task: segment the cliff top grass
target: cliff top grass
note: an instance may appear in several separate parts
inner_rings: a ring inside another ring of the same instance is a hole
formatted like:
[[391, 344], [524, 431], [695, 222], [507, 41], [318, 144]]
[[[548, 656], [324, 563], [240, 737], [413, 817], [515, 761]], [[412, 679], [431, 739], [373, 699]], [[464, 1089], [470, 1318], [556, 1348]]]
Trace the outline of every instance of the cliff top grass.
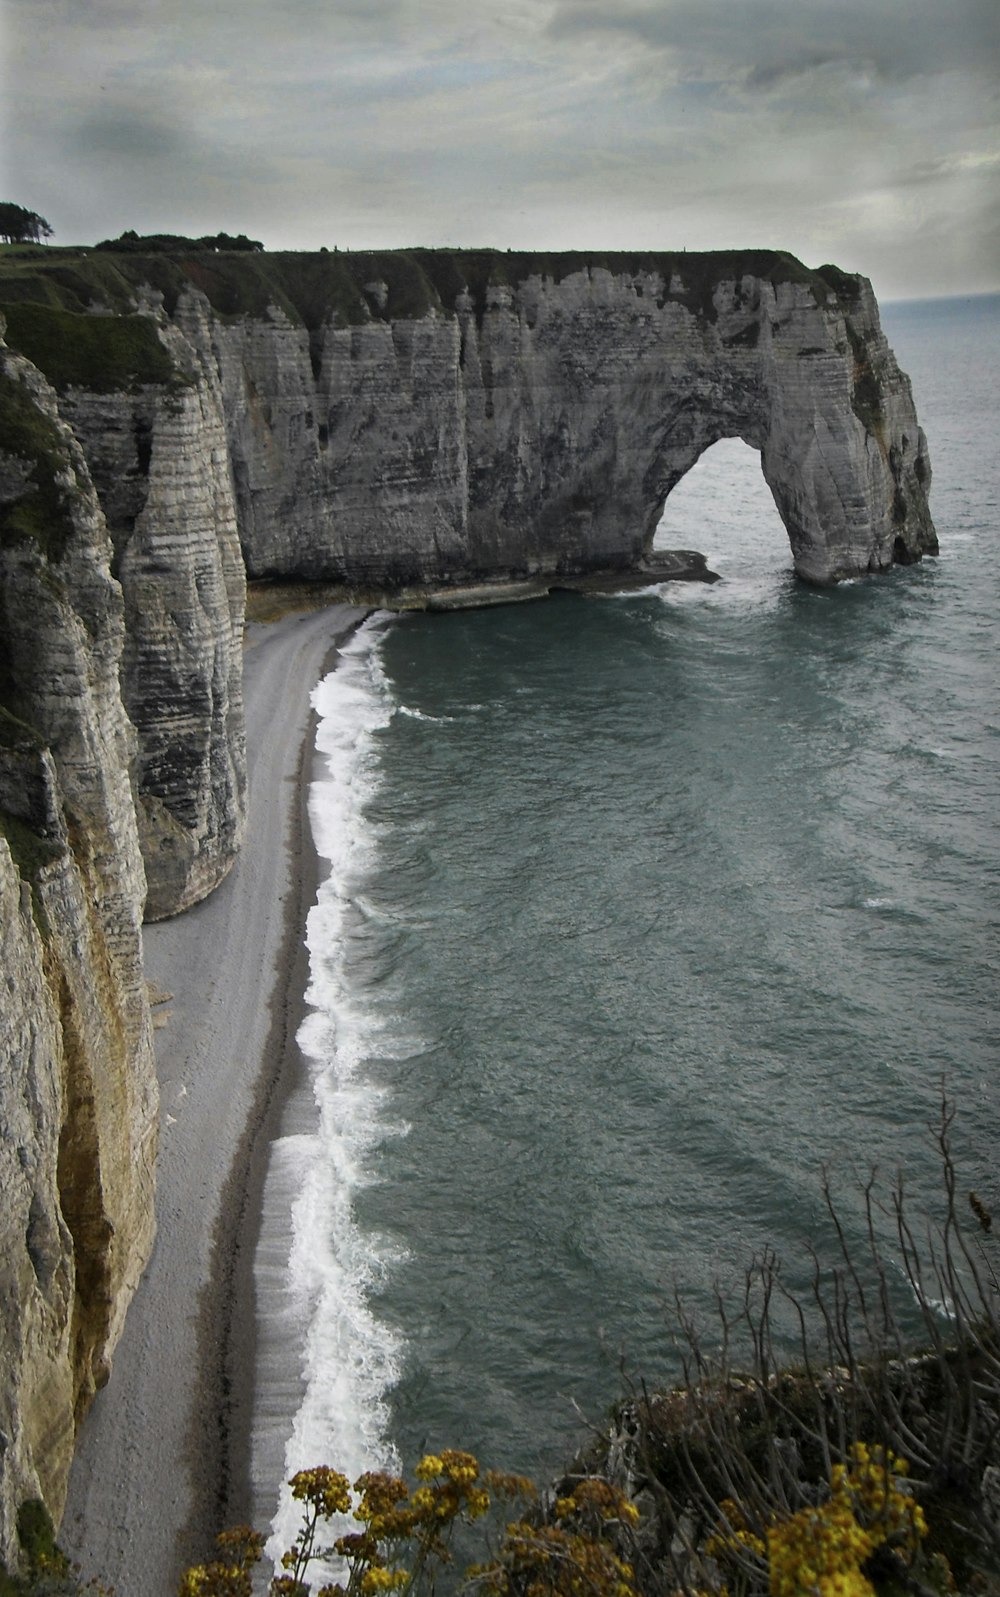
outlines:
[[[138, 289], [151, 287], [172, 314], [185, 287], [200, 289], [221, 317], [264, 317], [273, 306], [295, 323], [313, 331], [331, 321], [349, 326], [371, 321], [421, 317], [433, 308], [453, 314], [458, 296], [467, 290], [480, 317], [492, 287], [518, 285], [533, 277], [559, 282], [578, 272], [601, 270], [632, 278], [661, 278], [661, 301], [672, 297], [700, 316], [714, 321], [713, 293], [719, 282], [751, 276], [774, 284], [801, 283], [824, 305], [832, 294], [846, 303], [858, 298], [859, 280], [829, 265], [814, 271], [787, 252], [762, 250], [639, 252], [604, 251], [524, 252], [489, 249], [415, 248], [410, 250], [287, 252], [206, 249], [194, 242], [133, 239], [117, 254], [113, 242], [96, 249], [21, 248], [0, 252], [0, 307], [11, 321], [10, 341], [32, 337], [42, 349], [42, 307], [53, 317], [43, 352], [65, 382], [78, 381], [82, 369], [92, 386], [122, 386], [117, 375], [135, 369], [137, 380], [159, 381], [152, 324], [145, 335], [131, 327], [127, 344], [102, 358], [106, 365], [90, 367], [99, 358], [83, 328], [58, 320], [55, 313], [87, 315], [95, 343], [108, 339], [106, 316], [93, 316], [96, 310], [132, 320]], [[60, 355], [56, 346], [73, 332], [78, 355]]]

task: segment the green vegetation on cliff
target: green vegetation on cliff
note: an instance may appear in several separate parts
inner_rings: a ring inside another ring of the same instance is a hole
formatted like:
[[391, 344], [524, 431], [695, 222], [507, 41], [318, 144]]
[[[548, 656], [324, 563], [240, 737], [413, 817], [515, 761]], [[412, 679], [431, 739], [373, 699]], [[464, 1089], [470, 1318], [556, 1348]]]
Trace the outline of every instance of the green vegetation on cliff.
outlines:
[[133, 230], [126, 230], [117, 239], [101, 241], [93, 247], [97, 250], [118, 253], [157, 253], [176, 254], [180, 252], [217, 251], [236, 251], [261, 252], [264, 247], [261, 241], [250, 239], [245, 234], [231, 235], [224, 232], [194, 238], [189, 236], [166, 234], [139, 235]]
[[74, 529], [68, 500], [76, 490], [69, 479], [70, 460], [56, 424], [39, 408], [26, 386], [16, 377], [0, 370], [0, 464], [5, 485], [0, 502], [0, 547], [9, 547], [28, 542], [34, 543], [49, 561], [59, 560]]
[[44, 1504], [39, 1499], [29, 1499], [20, 1505], [17, 1517], [17, 1534], [24, 1567], [20, 1575], [11, 1575], [0, 1564], [0, 1597], [72, 1597], [82, 1589], [72, 1575], [68, 1560], [56, 1544], [51, 1518]]
[[[549, 253], [441, 248], [377, 251], [265, 252], [239, 245], [220, 249], [203, 241], [131, 239], [104, 243], [99, 250], [53, 250], [0, 256], [0, 307], [11, 319], [11, 343], [29, 353], [19, 339], [31, 342], [59, 373], [58, 381], [104, 387], [123, 374], [138, 381], [162, 381], [153, 344], [134, 329], [102, 365], [96, 347], [80, 329], [54, 319], [46, 333], [42, 314], [12, 316], [12, 307], [26, 304], [74, 313], [105, 312], [128, 318], [135, 308], [138, 289], [152, 289], [172, 312], [183, 289], [189, 285], [201, 290], [219, 315], [265, 317], [272, 306], [309, 331], [331, 322], [353, 326], [370, 320], [421, 317], [434, 308], [453, 315], [459, 295], [467, 291], [478, 316], [484, 315], [491, 291], [537, 278], [558, 283], [574, 273], [602, 271], [636, 280], [638, 290], [658, 278], [657, 302], [672, 298], [710, 321], [715, 319], [713, 297], [719, 282], [752, 278], [774, 284], [804, 284], [824, 305], [832, 295], [849, 303], [857, 298], [859, 281], [831, 266], [813, 271], [787, 252], [759, 250], [706, 252], [565, 251]], [[57, 345], [71, 333], [73, 346], [59, 361]]]
[[[707, 322], [716, 321], [715, 292], [722, 281], [805, 285], [821, 305], [835, 299], [849, 309], [857, 300], [860, 281], [828, 265], [815, 272], [788, 253], [779, 251], [661, 252], [572, 251], [548, 253], [440, 248], [376, 251], [267, 252], [221, 235], [208, 240], [127, 237], [92, 250], [23, 250], [0, 254], [0, 312], [7, 317], [9, 344], [30, 358], [58, 389], [76, 386], [105, 391], [184, 382], [158, 337], [154, 317], [136, 313], [140, 300], [159, 299], [172, 315], [185, 288], [201, 291], [219, 317], [264, 319], [277, 312], [312, 335], [328, 324], [350, 327], [372, 322], [421, 318], [433, 311], [454, 316], [459, 297], [466, 294], [480, 323], [496, 293], [535, 279], [559, 284], [572, 274], [602, 272], [633, 280], [637, 295], [652, 294], [660, 307], [671, 299]], [[749, 343], [757, 338], [755, 324], [741, 336]]]
[[63, 842], [44, 833], [45, 819], [33, 808], [29, 795], [37, 791], [37, 779], [45, 744], [40, 735], [11, 711], [9, 701], [14, 697], [5, 665], [3, 648], [0, 643], [0, 702], [0, 721], [0, 769], [7, 795], [7, 803], [17, 804], [20, 814], [13, 814], [0, 800], [0, 834], [5, 840], [21, 880], [31, 887], [33, 913], [37, 927], [43, 936], [47, 935], [48, 923], [38, 886], [39, 872], [65, 854]]
[[761, 250], [638, 252], [608, 251], [569, 251], [548, 253], [417, 249], [413, 253], [435, 285], [443, 306], [451, 310], [462, 287], [467, 287], [478, 312], [484, 308], [490, 288], [501, 286], [515, 287], [532, 277], [559, 283], [575, 273], [601, 271], [631, 279], [662, 278], [658, 304], [672, 298], [711, 322], [717, 318], [712, 296], [720, 283], [750, 277], [776, 285], [784, 283], [807, 284], [821, 304], [826, 302], [831, 285], [820, 272], [814, 272], [788, 252]]
[[30, 240], [37, 243], [52, 236], [53, 230], [49, 223], [41, 215], [12, 202], [0, 202], [0, 238], [9, 244], [25, 242]]
[[[41, 869], [59, 859], [63, 852], [61, 845], [39, 836], [27, 824], [0, 808], [0, 835], [5, 838], [13, 861], [23, 882], [33, 885]], [[33, 894], [33, 903], [36, 922], [44, 929], [44, 923], [37, 894]]]
[[140, 315], [101, 316], [76, 313], [59, 307], [22, 302], [5, 306], [8, 343], [35, 364], [56, 388], [82, 387], [104, 392], [130, 390], [145, 384], [169, 385], [176, 380], [176, 369], [158, 336], [154, 320]]
[[[184, 382], [158, 337], [153, 316], [136, 313], [141, 300], [160, 300], [171, 315], [184, 289], [200, 290], [219, 317], [264, 319], [277, 312], [312, 335], [328, 324], [350, 327], [372, 322], [421, 318], [433, 311], [454, 316], [459, 297], [466, 294], [480, 323], [496, 293], [535, 279], [559, 284], [572, 274], [602, 272], [633, 280], [637, 295], [652, 294], [660, 307], [670, 299], [710, 323], [716, 320], [715, 292], [722, 281], [805, 285], [821, 305], [834, 299], [849, 308], [858, 300], [859, 280], [829, 265], [813, 271], [789, 253], [777, 251], [661, 252], [570, 251], [547, 253], [441, 248], [377, 251], [264, 252], [249, 240], [126, 237], [91, 249], [0, 252], [0, 313], [6, 316], [8, 343], [32, 360], [58, 389], [76, 386], [105, 391]], [[755, 324], [740, 337], [755, 342]]]

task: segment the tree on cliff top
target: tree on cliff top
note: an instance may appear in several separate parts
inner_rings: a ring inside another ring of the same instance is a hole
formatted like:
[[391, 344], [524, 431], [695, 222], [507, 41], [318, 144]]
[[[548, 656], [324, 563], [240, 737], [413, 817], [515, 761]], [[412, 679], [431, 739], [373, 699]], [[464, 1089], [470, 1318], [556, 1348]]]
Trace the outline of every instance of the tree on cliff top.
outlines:
[[133, 230], [127, 230], [116, 239], [99, 241], [94, 248], [98, 250], [118, 253], [173, 254], [211, 251], [260, 252], [264, 249], [262, 241], [250, 239], [244, 234], [232, 236], [224, 232], [195, 238], [179, 235], [165, 234], [139, 235]]
[[38, 214], [11, 202], [0, 202], [0, 239], [8, 243], [22, 243], [30, 240], [37, 243], [52, 236], [53, 230], [46, 220]]

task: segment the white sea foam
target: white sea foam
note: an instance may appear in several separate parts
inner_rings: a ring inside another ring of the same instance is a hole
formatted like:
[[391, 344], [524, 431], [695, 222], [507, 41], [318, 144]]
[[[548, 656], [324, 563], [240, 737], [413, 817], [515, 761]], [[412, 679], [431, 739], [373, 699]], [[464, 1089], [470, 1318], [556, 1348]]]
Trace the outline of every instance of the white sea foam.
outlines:
[[[395, 707], [379, 661], [378, 643], [391, 617], [377, 614], [342, 648], [340, 665], [315, 688], [311, 699], [319, 717], [316, 746], [326, 770], [309, 788], [309, 815], [317, 852], [330, 868], [306, 923], [311, 975], [306, 995], [310, 1010], [297, 1035], [308, 1068], [310, 1097], [293, 1118], [293, 1131], [275, 1144], [265, 1204], [284, 1208], [285, 1257], [276, 1260], [272, 1218], [270, 1256], [257, 1271], [264, 1323], [261, 1340], [277, 1392], [258, 1394], [258, 1410], [282, 1433], [284, 1479], [303, 1468], [326, 1462], [354, 1478], [366, 1469], [399, 1467], [387, 1430], [386, 1394], [398, 1377], [400, 1352], [397, 1336], [372, 1313], [368, 1294], [394, 1260], [394, 1244], [360, 1230], [354, 1212], [356, 1192], [373, 1180], [374, 1155], [383, 1141], [407, 1129], [393, 1124], [385, 1095], [369, 1077], [369, 1060], [414, 1047], [414, 1038], [396, 1039], [349, 978], [344, 957], [359, 916], [353, 900], [374, 860], [377, 842], [364, 810], [379, 781], [375, 733], [391, 719]], [[301, 1512], [283, 1487], [266, 1553], [275, 1561], [294, 1540]], [[294, 1418], [274, 1412], [290, 1392]], [[259, 1477], [264, 1455], [255, 1438], [255, 1475]]]
[[656, 583], [641, 587], [611, 591], [604, 593], [597, 592], [592, 596], [598, 599], [621, 600], [629, 600], [639, 597], [662, 597], [665, 584]]
[[420, 721], [438, 724], [445, 724], [454, 722], [455, 718], [447, 715], [437, 716], [426, 713], [417, 708], [400, 704], [397, 708], [397, 713], [404, 717]]

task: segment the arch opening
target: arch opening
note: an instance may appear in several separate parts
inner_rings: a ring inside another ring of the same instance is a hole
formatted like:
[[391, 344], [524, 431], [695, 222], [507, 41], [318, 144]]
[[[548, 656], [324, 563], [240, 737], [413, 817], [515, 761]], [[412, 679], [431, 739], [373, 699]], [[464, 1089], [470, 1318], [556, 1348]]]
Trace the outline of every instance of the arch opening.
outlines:
[[667, 496], [652, 542], [652, 549], [691, 548], [706, 554], [708, 565], [722, 576], [758, 574], [765, 570], [787, 572], [793, 564], [788, 534], [771, 490], [762, 472], [760, 452], [739, 437], [724, 437], [707, 447]]

